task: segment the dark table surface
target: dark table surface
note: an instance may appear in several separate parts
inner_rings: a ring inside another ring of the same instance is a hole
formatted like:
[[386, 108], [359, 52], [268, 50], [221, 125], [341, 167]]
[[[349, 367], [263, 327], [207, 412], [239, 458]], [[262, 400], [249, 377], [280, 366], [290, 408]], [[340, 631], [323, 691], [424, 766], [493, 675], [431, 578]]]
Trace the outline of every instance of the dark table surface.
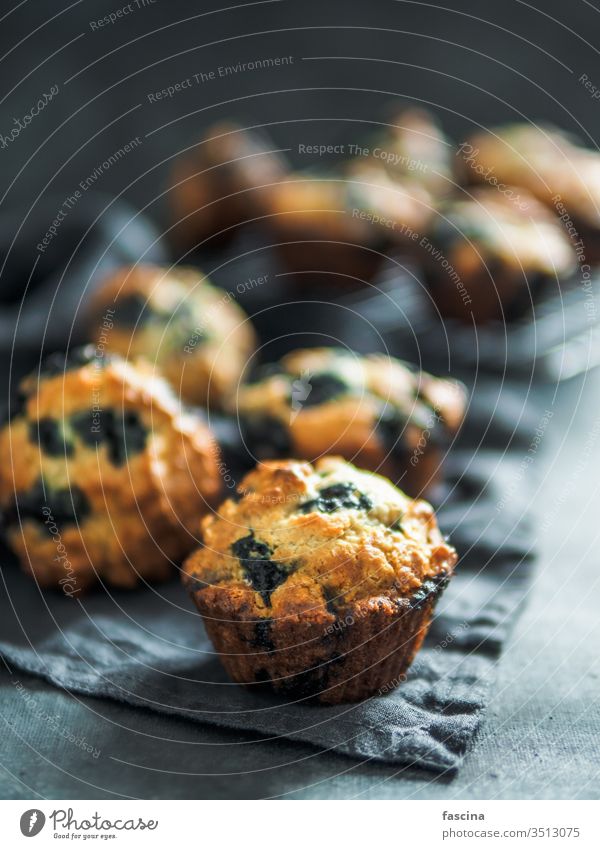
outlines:
[[[544, 442], [544, 458], [548, 472], [536, 500], [541, 556], [524, 610], [500, 663], [492, 700], [472, 751], [454, 778], [360, 762], [287, 741], [255, 742], [251, 735], [230, 732], [137, 710], [110, 701], [72, 696], [16, 671], [0, 673], [0, 703], [4, 727], [0, 749], [0, 796], [7, 798], [45, 797], [50, 798], [401, 798], [454, 799], [535, 798], [598, 798], [600, 794], [600, 621], [597, 614], [598, 560], [596, 544], [600, 530], [597, 509], [600, 461], [599, 416], [596, 399], [600, 390], [599, 370], [560, 386], [555, 403], [556, 412]], [[88, 753], [66, 736], [84, 740], [94, 751]]]

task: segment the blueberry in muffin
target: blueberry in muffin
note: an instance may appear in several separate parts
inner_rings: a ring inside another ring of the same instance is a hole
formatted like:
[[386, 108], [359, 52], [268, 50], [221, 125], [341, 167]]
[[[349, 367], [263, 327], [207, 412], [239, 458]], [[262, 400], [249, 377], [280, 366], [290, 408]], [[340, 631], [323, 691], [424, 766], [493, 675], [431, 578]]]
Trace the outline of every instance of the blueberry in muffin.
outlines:
[[98, 357], [91, 345], [67, 357], [54, 355], [20, 385], [20, 405], [0, 432], [0, 505], [6, 538], [25, 570], [43, 586], [60, 586], [71, 596], [99, 580], [118, 587], [132, 587], [140, 580], [161, 580], [172, 574], [172, 561], [178, 561], [194, 547], [197, 516], [208, 510], [219, 498], [221, 488], [217, 448], [209, 430], [197, 413], [184, 412], [165, 380], [156, 377], [148, 366], [129, 364], [118, 355]]
[[481, 187], [462, 197], [451, 199], [441, 207], [426, 240], [419, 243], [432, 296], [442, 315], [478, 323], [507, 317], [515, 305], [530, 303], [532, 292], [545, 279], [562, 279], [572, 273], [576, 265], [576, 255], [566, 235], [549, 211], [533, 197], [521, 190], [518, 201], [491, 187]]
[[226, 396], [232, 392], [256, 343], [256, 337], [249, 319], [230, 294], [215, 288], [195, 269], [184, 267], [171, 268], [151, 265], [134, 265], [120, 268], [102, 282], [90, 302], [87, 321], [88, 337], [95, 338], [102, 316], [109, 315], [113, 326], [106, 332], [108, 349], [132, 360], [141, 356], [154, 363], [186, 402], [203, 405], [213, 404], [220, 406]]
[[267, 461], [248, 474], [240, 485], [241, 499], [224, 501], [217, 513], [204, 518], [201, 525], [202, 545], [184, 564], [184, 582], [203, 618], [206, 629], [231, 679], [242, 684], [264, 683], [289, 697], [315, 697], [325, 703], [351, 702], [387, 691], [401, 681], [427, 633], [437, 599], [451, 577], [458, 555], [440, 534], [432, 508], [425, 501], [413, 501], [384, 478], [358, 469], [340, 458], [326, 457], [313, 465], [295, 460]]
[[422, 494], [439, 479], [444, 455], [463, 418], [466, 394], [459, 384], [416, 371], [399, 361], [380, 354], [361, 356], [344, 349], [316, 348], [294, 351], [277, 363], [257, 372], [254, 382], [240, 385], [235, 409], [246, 448], [255, 460], [292, 456], [312, 461], [326, 454], [338, 454], [364, 468], [382, 473], [396, 480], [411, 495]]

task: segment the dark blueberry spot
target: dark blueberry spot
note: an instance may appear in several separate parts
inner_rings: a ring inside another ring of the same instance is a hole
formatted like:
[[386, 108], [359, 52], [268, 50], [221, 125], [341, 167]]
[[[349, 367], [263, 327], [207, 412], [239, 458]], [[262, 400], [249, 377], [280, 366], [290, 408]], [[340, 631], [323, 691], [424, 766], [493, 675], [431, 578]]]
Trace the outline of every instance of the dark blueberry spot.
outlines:
[[327, 586], [323, 586], [322, 591], [327, 611], [334, 616], [337, 617], [339, 603], [343, 600], [337, 593]]
[[113, 414], [107, 417], [105, 428], [105, 440], [108, 445], [110, 458], [115, 465], [122, 465], [127, 462], [128, 456], [136, 454], [144, 450], [146, 445], [147, 431], [141, 422], [138, 413], [134, 411], [124, 411], [122, 415]]
[[405, 533], [401, 523], [401, 518], [397, 518], [390, 526], [390, 530]]
[[72, 443], [65, 438], [58, 421], [47, 417], [29, 423], [29, 437], [32, 442], [37, 442], [44, 453], [50, 456], [72, 456], [74, 452], [74, 447]]
[[147, 438], [147, 430], [141, 421], [138, 412], [131, 410], [124, 410], [121, 414], [109, 409], [100, 411], [94, 411], [90, 410], [72, 417], [71, 424], [76, 433], [87, 445], [92, 446], [103, 443], [107, 445], [110, 461], [117, 466], [125, 465], [129, 457], [144, 450]]
[[67, 353], [54, 353], [45, 358], [42, 363], [40, 371], [40, 378], [47, 378], [63, 374], [68, 371], [82, 367], [89, 364], [94, 361], [98, 367], [103, 367], [107, 359], [106, 357], [96, 357], [96, 351], [93, 345], [87, 345], [83, 347], [70, 349]]
[[414, 426], [422, 431], [426, 431], [425, 437], [428, 444], [441, 447], [446, 444], [447, 438], [445, 429], [439, 417], [432, 408], [416, 398], [409, 411], [403, 411], [388, 404], [380, 411], [376, 425], [377, 431], [386, 450], [395, 456], [404, 460], [410, 448], [407, 444], [405, 433], [407, 426]]
[[271, 606], [271, 593], [287, 579], [291, 569], [271, 560], [272, 550], [267, 544], [255, 538], [252, 531], [248, 536], [241, 538], [232, 544], [231, 549], [234, 555], [238, 558], [248, 580], [255, 591], [259, 593], [266, 605]]
[[303, 406], [307, 407], [314, 406], [327, 402], [343, 394], [349, 390], [346, 382], [338, 376], [332, 373], [322, 373], [309, 377], [306, 386], [310, 390], [306, 398], [303, 402]]
[[28, 490], [17, 494], [15, 503], [5, 516], [5, 521], [7, 525], [17, 524], [28, 519], [35, 521], [42, 525], [48, 525], [54, 523], [58, 526], [81, 521], [90, 514], [90, 506], [87, 498], [79, 487], [73, 485], [69, 488], [54, 490], [40, 480]]
[[348, 483], [337, 483], [320, 490], [318, 497], [302, 504], [299, 508], [305, 513], [317, 511], [327, 513], [331, 513], [341, 509], [359, 509], [368, 510], [372, 508], [373, 504], [370, 498], [364, 494], [358, 491], [354, 484]]
[[271, 682], [271, 677], [269, 673], [266, 669], [262, 668], [256, 671], [255, 676], [255, 683], [262, 683]]
[[69, 488], [50, 491], [48, 499], [48, 506], [54, 520], [59, 524], [80, 522], [90, 513], [90, 506], [87, 498], [82, 490], [76, 486], [72, 486]]
[[381, 411], [376, 422], [376, 428], [380, 438], [386, 450], [396, 455], [401, 455], [407, 450], [404, 440], [403, 432], [407, 423], [407, 417], [401, 413], [399, 409], [390, 405], [386, 405]]
[[410, 605], [411, 609], [420, 609], [428, 600], [432, 600], [435, 604], [449, 582], [449, 576], [444, 572], [442, 572], [432, 578], [424, 582], [421, 586], [410, 598]]
[[271, 628], [272, 620], [269, 618], [257, 621], [254, 628], [254, 639], [251, 644], [256, 647], [271, 652], [276, 651], [271, 634]]
[[241, 424], [242, 435], [249, 451], [258, 459], [285, 457], [290, 455], [292, 446], [287, 427], [278, 419], [267, 416], [249, 416], [242, 419]]
[[133, 293], [118, 299], [115, 310], [115, 319], [118, 324], [129, 327], [138, 327], [143, 326], [149, 322], [155, 315], [149, 305], [146, 297], [138, 293]]
[[87, 446], [94, 446], [102, 441], [102, 435], [100, 423], [100, 414], [89, 410], [78, 414], [71, 417], [70, 422], [72, 429]]

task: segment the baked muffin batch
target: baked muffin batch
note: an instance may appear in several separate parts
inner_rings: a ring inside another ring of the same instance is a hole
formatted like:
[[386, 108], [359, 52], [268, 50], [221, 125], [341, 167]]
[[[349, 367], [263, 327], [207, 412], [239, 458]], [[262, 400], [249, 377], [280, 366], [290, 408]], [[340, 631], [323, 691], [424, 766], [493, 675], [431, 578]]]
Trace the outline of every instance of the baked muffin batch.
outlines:
[[[459, 382], [438, 378], [382, 354], [361, 355], [336, 347], [302, 349], [251, 370], [260, 343], [249, 318], [229, 294], [215, 287], [195, 267], [142, 265], [119, 268], [98, 284], [84, 311], [89, 341], [109, 319], [105, 343], [51, 356], [23, 382], [0, 431], [0, 504], [5, 538], [25, 570], [41, 587], [57, 587], [73, 597], [97, 583], [121, 589], [171, 577], [184, 560], [183, 579], [227, 672], [236, 683], [267, 686], [284, 695], [337, 703], [378, 695], [402, 681], [427, 632], [437, 600], [450, 579], [459, 555], [440, 533], [431, 505], [419, 499], [443, 478], [443, 460], [460, 430], [468, 399]], [[229, 240], [241, 224], [261, 225], [291, 272], [318, 272], [342, 286], [366, 285], [389, 250], [407, 253], [424, 267], [433, 309], [461, 322], [501, 320], [543, 280], [565, 280], [581, 260], [564, 225], [564, 209], [590, 257], [598, 250], [600, 158], [560, 132], [517, 125], [474, 136], [456, 153], [434, 118], [424, 111], [410, 108], [367, 138], [362, 153], [325, 172], [294, 172], [267, 136], [232, 124], [218, 125], [176, 162], [170, 184], [173, 242], [188, 253], [206, 242]], [[215, 409], [238, 427], [250, 471], [223, 502], [225, 461], [202, 406]]]
[[[437, 120], [424, 110], [410, 108], [395, 114], [383, 128], [345, 150], [346, 159], [331, 168], [294, 171], [264, 135], [232, 125], [213, 128], [173, 170], [170, 195], [175, 214], [185, 214], [185, 227], [177, 226], [178, 244], [189, 251], [211, 239], [231, 238], [239, 225], [258, 223], [269, 231], [288, 271], [326, 273], [329, 281], [348, 287], [370, 281], [389, 251], [410, 255], [422, 265], [433, 306], [444, 316], [466, 322], [506, 321], [531, 301], [542, 282], [567, 280], [582, 259], [578, 242], [581, 238], [588, 261], [600, 258], [600, 154], [583, 148], [556, 129], [517, 125], [477, 135], [457, 148], [444, 134]], [[219, 194], [216, 175], [223, 175]], [[567, 213], [574, 227], [564, 220]]]

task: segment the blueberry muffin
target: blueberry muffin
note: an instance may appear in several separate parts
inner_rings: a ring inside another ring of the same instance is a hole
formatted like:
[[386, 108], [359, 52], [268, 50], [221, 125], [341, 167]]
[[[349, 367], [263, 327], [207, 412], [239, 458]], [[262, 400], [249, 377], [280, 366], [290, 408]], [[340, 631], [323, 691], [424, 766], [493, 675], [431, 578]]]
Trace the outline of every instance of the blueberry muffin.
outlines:
[[420, 242], [421, 258], [427, 270], [427, 278], [434, 301], [442, 315], [468, 322], [482, 323], [491, 320], [508, 319], [530, 304], [532, 293], [545, 280], [562, 280], [574, 271], [576, 264], [575, 253], [566, 235], [549, 211], [531, 196], [521, 191], [519, 204], [493, 187], [473, 189], [470, 195], [450, 200], [442, 207], [426, 239]]
[[[380, 252], [386, 248], [380, 234], [348, 211], [348, 188], [345, 180], [341, 175], [306, 172], [290, 173], [287, 178], [270, 187], [267, 198], [268, 214], [264, 225], [271, 231], [276, 250], [287, 272], [303, 273], [314, 272], [320, 284], [341, 284], [348, 288], [362, 285], [365, 279], [371, 278], [381, 261]], [[299, 283], [304, 287], [307, 280], [305, 276]], [[324, 282], [322, 274], [329, 275]]]
[[98, 328], [106, 325], [102, 318], [108, 315], [113, 326], [107, 333], [107, 349], [129, 359], [144, 357], [157, 366], [185, 401], [194, 404], [220, 406], [235, 387], [248, 358], [255, 347], [256, 339], [251, 322], [231, 294], [214, 288], [201, 273], [192, 268], [149, 265], [135, 265], [120, 268], [102, 282], [91, 300], [87, 316], [88, 338], [97, 338]]
[[293, 271], [312, 271], [338, 275], [345, 286], [359, 285], [372, 278], [387, 252], [394, 246], [405, 241], [407, 232], [423, 231], [432, 211], [429, 193], [415, 182], [392, 180], [383, 168], [367, 162], [351, 162], [337, 175], [310, 174], [305, 172], [294, 174], [272, 186], [267, 194], [269, 213], [266, 223], [274, 232], [278, 249], [287, 268]]
[[254, 382], [242, 385], [238, 391], [236, 410], [244, 443], [254, 459], [297, 457], [313, 461], [324, 454], [336, 453], [364, 468], [386, 474], [412, 495], [418, 495], [430, 488], [439, 478], [444, 455], [463, 418], [465, 403], [464, 390], [459, 384], [416, 371], [399, 361], [380, 354], [361, 356], [344, 349], [318, 348], [299, 350], [288, 354], [278, 363], [264, 366], [257, 371]]
[[432, 199], [443, 197], [453, 189], [453, 165], [454, 153], [452, 144], [445, 135], [436, 117], [426, 109], [415, 107], [409, 107], [398, 112], [394, 111], [388, 124], [374, 134], [369, 143], [369, 158], [383, 167], [393, 180], [408, 180], [419, 184], [428, 191]]
[[314, 697], [325, 703], [355, 701], [388, 691], [401, 681], [427, 633], [437, 599], [451, 576], [458, 555], [440, 534], [432, 508], [425, 501], [413, 501], [384, 478], [359, 470], [339, 458], [327, 457], [313, 465], [293, 460], [266, 462], [247, 475], [240, 486], [240, 500], [228, 499], [215, 514], [202, 520], [202, 547], [184, 563], [184, 581], [202, 617], [207, 631], [231, 679], [242, 684], [262, 683], [291, 698]]
[[573, 244], [582, 239], [583, 262], [597, 262], [600, 258], [600, 152], [582, 147], [576, 138], [553, 127], [515, 123], [476, 134], [460, 147], [457, 159], [461, 165], [463, 179], [470, 183], [491, 182], [496, 185], [516, 187], [516, 194], [521, 189], [530, 193], [562, 218], [565, 231], [569, 229]]
[[171, 235], [179, 248], [192, 249], [211, 237], [218, 241], [226, 241], [234, 235], [236, 226], [264, 215], [264, 187], [281, 180], [288, 171], [287, 164], [273, 142], [259, 131], [244, 129], [233, 123], [223, 123], [212, 126], [201, 141], [176, 160], [171, 176], [169, 196], [172, 219]]
[[183, 413], [168, 384], [141, 366], [134, 367], [117, 356], [97, 358], [92, 347], [74, 350], [68, 358], [53, 354], [36, 373], [22, 381], [17, 402], [11, 409], [11, 420], [0, 429], [0, 505], [7, 542], [17, 555], [24, 570], [44, 586], [59, 586], [72, 596], [99, 580], [117, 587], [133, 587], [139, 580], [156, 581], [170, 576], [173, 562], [183, 558], [196, 544], [194, 533], [198, 517], [220, 498], [218, 454], [210, 432], [197, 414]]

